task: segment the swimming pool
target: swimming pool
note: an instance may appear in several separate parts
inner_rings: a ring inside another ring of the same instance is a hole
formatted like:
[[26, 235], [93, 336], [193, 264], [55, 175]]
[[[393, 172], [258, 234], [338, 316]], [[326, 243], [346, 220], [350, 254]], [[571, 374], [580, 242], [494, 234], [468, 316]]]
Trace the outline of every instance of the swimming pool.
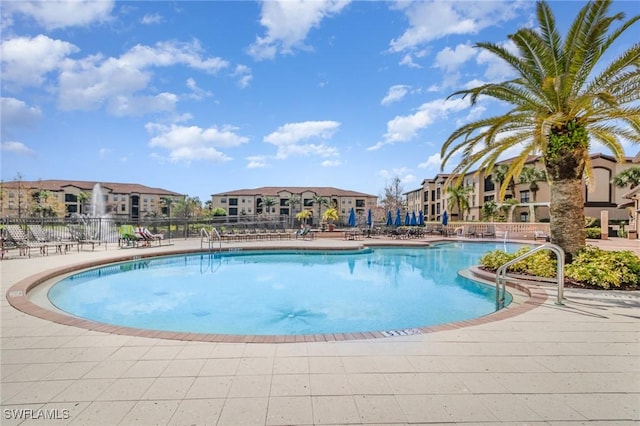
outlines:
[[163, 331], [247, 335], [290, 335], [402, 330], [464, 320], [495, 312], [495, 291], [493, 287], [480, 284], [459, 276], [456, 272], [477, 263], [483, 253], [498, 248], [514, 251], [518, 245], [498, 243], [446, 243], [427, 248], [390, 247], [348, 251], [240, 251], [217, 253], [201, 253], [136, 260], [88, 270], [68, 277], [51, 287], [47, 295], [54, 306], [75, 316], [113, 325]]

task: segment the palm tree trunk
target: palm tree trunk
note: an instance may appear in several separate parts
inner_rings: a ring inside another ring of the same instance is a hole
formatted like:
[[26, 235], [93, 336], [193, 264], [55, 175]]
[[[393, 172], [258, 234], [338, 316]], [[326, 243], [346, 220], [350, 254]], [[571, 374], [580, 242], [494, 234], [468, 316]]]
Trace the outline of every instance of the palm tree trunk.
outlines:
[[573, 257], [586, 243], [583, 184], [581, 179], [564, 179], [551, 182], [550, 215], [551, 219], [550, 224], [551, 242], [560, 246], [566, 252], [566, 261], [570, 263]]

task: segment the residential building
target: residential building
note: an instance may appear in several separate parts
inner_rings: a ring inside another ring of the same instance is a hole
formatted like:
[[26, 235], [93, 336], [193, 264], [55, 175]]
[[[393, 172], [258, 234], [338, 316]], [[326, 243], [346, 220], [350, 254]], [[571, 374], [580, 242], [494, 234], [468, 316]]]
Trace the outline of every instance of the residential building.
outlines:
[[[469, 200], [469, 211], [462, 213], [447, 208], [448, 197], [445, 188], [445, 182], [450, 175], [440, 173], [431, 179], [424, 179], [420, 187], [405, 194], [409, 211], [423, 211], [427, 221], [440, 221], [443, 210], [447, 209], [451, 220], [478, 221], [482, 219], [482, 206], [489, 201], [497, 202], [501, 184], [494, 182], [491, 175], [481, 169], [470, 171], [462, 177], [462, 184], [473, 188]], [[590, 155], [593, 173], [591, 186], [584, 184], [585, 216], [599, 219], [601, 210], [608, 210], [609, 220], [629, 220], [629, 214], [617, 206], [625, 201], [623, 197], [629, 190], [615, 187], [611, 182], [613, 176], [632, 166], [633, 162], [631, 157], [627, 157], [621, 162], [617, 162], [615, 157], [598, 153]], [[544, 221], [549, 219], [550, 188], [546, 181], [537, 182], [537, 190], [534, 191], [529, 183], [521, 183], [517, 182], [506, 189], [505, 200], [512, 199], [516, 200], [509, 214], [512, 222]], [[527, 166], [544, 169], [540, 156], [530, 156], [527, 162]], [[513, 158], [499, 162], [498, 164], [509, 164]]]
[[[342, 222], [346, 221], [352, 207], [358, 217], [364, 217], [368, 209], [374, 209], [377, 204], [377, 196], [359, 192], [331, 187], [258, 187], [260, 188], [234, 190], [222, 193], [212, 194], [212, 209], [221, 208], [227, 212], [228, 218], [232, 221], [245, 216], [265, 215], [270, 216], [294, 216], [303, 209], [312, 211], [311, 223], [318, 223], [321, 218], [320, 208], [324, 212], [331, 205], [335, 206], [343, 219]], [[314, 202], [314, 197], [323, 197], [327, 202], [327, 206], [320, 206]], [[274, 205], [269, 207], [263, 205], [263, 201], [267, 196], [275, 199]], [[289, 202], [293, 194], [300, 198], [300, 203], [292, 206]]]
[[63, 204], [66, 217], [76, 214], [92, 214], [91, 202], [98, 183], [106, 213], [114, 217], [132, 220], [147, 217], [167, 215], [168, 209], [161, 200], [166, 197], [174, 202], [184, 201], [184, 195], [164, 189], [150, 187], [138, 184], [88, 181], [54, 180], [41, 180], [37, 181], [18, 181], [2, 182], [0, 190], [1, 198], [2, 217], [24, 217], [29, 216], [34, 201], [41, 191], [47, 191], [49, 196]]

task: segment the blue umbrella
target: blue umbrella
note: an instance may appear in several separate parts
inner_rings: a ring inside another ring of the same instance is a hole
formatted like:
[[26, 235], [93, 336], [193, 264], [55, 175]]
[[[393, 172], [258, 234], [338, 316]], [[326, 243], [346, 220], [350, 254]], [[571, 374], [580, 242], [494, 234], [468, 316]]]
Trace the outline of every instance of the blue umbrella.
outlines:
[[443, 212], [442, 219], [442, 223], [445, 227], [448, 223], [448, 214], [446, 210]]
[[404, 222], [405, 226], [409, 226], [410, 224], [410, 216], [408, 211], [407, 211], [405, 216], [405, 220]]
[[424, 215], [422, 210], [419, 211], [418, 223], [420, 226], [424, 226]]
[[411, 226], [416, 226], [418, 224], [416, 216], [415, 211], [412, 211], [411, 222], [410, 221]]
[[392, 215], [391, 211], [388, 211], [387, 214], [387, 219], [386, 224], [387, 226], [391, 226], [393, 223]]
[[367, 218], [366, 222], [367, 226], [371, 227], [373, 223], [372, 218], [372, 213], [371, 209], [368, 209]]
[[348, 222], [348, 225], [351, 227], [355, 227], [356, 225], [356, 217], [355, 212], [353, 206], [350, 211]]
[[398, 207], [396, 214], [395, 222], [394, 225], [398, 227], [401, 226], [401, 213], [399, 208]]

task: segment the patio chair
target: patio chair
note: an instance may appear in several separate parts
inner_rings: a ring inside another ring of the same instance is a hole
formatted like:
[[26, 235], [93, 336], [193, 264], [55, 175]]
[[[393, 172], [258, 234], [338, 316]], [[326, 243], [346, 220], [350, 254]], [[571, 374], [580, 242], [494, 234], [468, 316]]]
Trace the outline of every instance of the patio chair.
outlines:
[[480, 236], [483, 238], [494, 238], [496, 237], [496, 233], [495, 226], [493, 225], [488, 225], [487, 230], [481, 233]]
[[[86, 230], [84, 226], [76, 225], [67, 225], [68, 230], [72, 240], [76, 242], [78, 251], [85, 245], [91, 245], [93, 251], [96, 245], [101, 245], [103, 241], [89, 237], [86, 233]], [[106, 248], [106, 241], [105, 243], [105, 250]]]
[[6, 225], [5, 229], [7, 232], [9, 239], [17, 246], [19, 251], [19, 255], [25, 255], [30, 257], [30, 248], [38, 248], [42, 255], [47, 255], [49, 246], [45, 243], [36, 242], [30, 241], [22, 228], [18, 225]]
[[145, 244], [142, 246], [150, 246], [153, 242], [157, 242], [160, 247], [163, 238], [163, 234], [154, 234], [145, 227], [141, 227], [139, 226], [136, 230], [136, 234]]
[[40, 224], [30, 224], [27, 225], [29, 233], [33, 241], [55, 247], [57, 253], [67, 253], [70, 248], [72, 248], [75, 243], [74, 241], [70, 241], [54, 240]]
[[539, 239], [549, 242], [550, 240], [550, 236], [545, 232], [541, 230], [534, 230], [534, 241], [536, 241]]

